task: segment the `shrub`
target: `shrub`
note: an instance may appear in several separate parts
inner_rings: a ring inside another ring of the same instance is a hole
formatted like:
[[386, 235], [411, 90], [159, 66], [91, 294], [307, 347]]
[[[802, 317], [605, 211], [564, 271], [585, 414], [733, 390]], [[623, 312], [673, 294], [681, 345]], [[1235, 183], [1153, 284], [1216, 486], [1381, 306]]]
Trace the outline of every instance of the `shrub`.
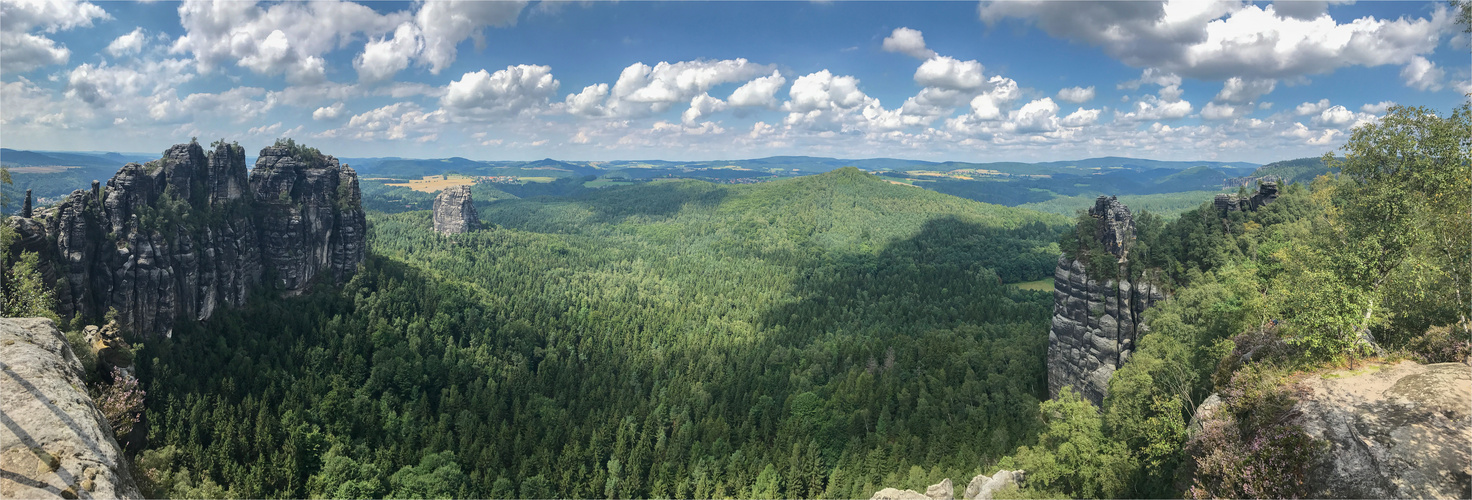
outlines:
[[1422, 335], [1413, 339], [1407, 347], [1423, 363], [1464, 362], [1472, 355], [1472, 330], [1466, 323], [1457, 325], [1432, 326]]
[[1188, 492], [1191, 498], [1300, 498], [1308, 493], [1305, 482], [1309, 469], [1328, 448], [1325, 442], [1310, 437], [1304, 432], [1301, 413], [1293, 408], [1298, 396], [1293, 389], [1282, 385], [1278, 377], [1254, 366], [1248, 366], [1237, 372], [1223, 392], [1223, 409], [1204, 421], [1202, 430], [1187, 443], [1187, 450], [1194, 459], [1195, 467], [1193, 485]]

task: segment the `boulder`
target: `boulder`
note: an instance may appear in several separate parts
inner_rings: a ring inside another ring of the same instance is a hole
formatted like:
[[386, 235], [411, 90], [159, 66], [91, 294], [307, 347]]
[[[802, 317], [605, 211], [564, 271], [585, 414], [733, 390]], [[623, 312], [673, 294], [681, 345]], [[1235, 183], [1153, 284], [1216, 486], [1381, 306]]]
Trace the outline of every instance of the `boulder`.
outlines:
[[1303, 413], [1305, 433], [1329, 441], [1331, 448], [1322, 461], [1311, 468], [1309, 478], [1310, 496], [1326, 498], [1472, 498], [1472, 417], [1472, 366], [1460, 363], [1422, 365], [1407, 361], [1368, 373], [1336, 372], [1308, 378], [1300, 382], [1306, 393], [1294, 407]]
[[63, 335], [47, 318], [0, 318], [0, 391], [0, 462], [0, 498], [141, 498], [121, 449], [115, 439], [110, 425], [87, 392], [80, 363]]
[[969, 483], [963, 495], [964, 500], [991, 500], [997, 491], [1008, 487], [1019, 486], [1024, 477], [1024, 471], [1020, 470], [1009, 471], [1005, 470], [999, 470], [991, 476], [983, 475], [977, 475]]
[[463, 233], [476, 229], [480, 224], [476, 210], [473, 204], [470, 186], [454, 186], [442, 190], [435, 198], [433, 208], [433, 229], [442, 234], [456, 234]]
[[946, 478], [939, 483], [929, 486], [924, 494], [911, 490], [901, 490], [894, 488], [885, 488], [875, 493], [870, 500], [954, 500], [954, 487], [950, 479]]

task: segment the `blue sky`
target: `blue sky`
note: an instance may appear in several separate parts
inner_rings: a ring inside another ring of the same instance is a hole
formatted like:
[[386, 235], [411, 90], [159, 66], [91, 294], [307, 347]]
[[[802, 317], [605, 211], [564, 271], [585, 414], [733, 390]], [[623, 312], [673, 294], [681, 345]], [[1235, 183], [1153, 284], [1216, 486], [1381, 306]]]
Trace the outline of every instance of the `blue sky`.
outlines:
[[1262, 2], [1183, 0], [1143, 2], [342, 2], [103, 2], [8, 0], [0, 5], [0, 145], [18, 149], [154, 152], [190, 138], [235, 140], [253, 150], [285, 135], [339, 156], [466, 157], [476, 159], [708, 159], [800, 155], [978, 161], [1072, 159], [1102, 155], [1260, 162], [1322, 154], [1343, 144], [1355, 125], [1376, 120], [1390, 104], [1427, 106], [1446, 114], [1472, 91], [1472, 48], [1445, 2]]

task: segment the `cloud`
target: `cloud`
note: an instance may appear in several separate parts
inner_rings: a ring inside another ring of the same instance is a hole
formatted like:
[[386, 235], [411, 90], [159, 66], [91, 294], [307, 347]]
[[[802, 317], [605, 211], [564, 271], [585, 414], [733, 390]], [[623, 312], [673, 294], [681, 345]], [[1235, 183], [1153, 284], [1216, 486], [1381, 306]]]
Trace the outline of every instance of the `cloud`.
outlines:
[[[749, 80], [759, 75], [776, 71], [774, 66], [753, 63], [743, 58], [731, 60], [701, 60], [672, 63], [661, 62], [652, 67], [643, 63], [634, 63], [623, 70], [617, 80], [608, 90], [607, 98], [601, 106], [604, 115], [622, 117], [639, 117], [666, 111], [674, 104], [683, 104], [718, 85]], [[583, 94], [579, 94], [582, 105], [575, 108], [585, 110], [596, 110], [598, 105], [587, 100], [593, 98], [585, 87]]]
[[1146, 84], [1155, 85], [1163, 87], [1176, 85], [1177, 86], [1181, 84], [1182, 80], [1180, 76], [1168, 71], [1164, 71], [1156, 68], [1146, 68], [1138, 79], [1123, 82], [1117, 85], [1117, 89], [1137, 89], [1141, 86]]
[[1365, 113], [1376, 114], [1376, 115], [1385, 113], [1388, 109], [1397, 104], [1393, 101], [1382, 101], [1375, 104], [1366, 104], [1361, 107], [1361, 111]]
[[1251, 106], [1236, 105], [1216, 102], [1214, 101], [1206, 104], [1201, 112], [1201, 117], [1210, 120], [1218, 120], [1236, 118], [1243, 116], [1251, 111]]
[[71, 51], [46, 36], [32, 32], [52, 33], [80, 27], [92, 27], [94, 19], [106, 20], [111, 18], [103, 9], [91, 3], [72, 0], [50, 1], [16, 1], [0, 2], [0, 73], [25, 73], [42, 67], [67, 63]]
[[1060, 100], [1075, 103], [1083, 103], [1093, 99], [1095, 96], [1095, 86], [1090, 86], [1086, 88], [1076, 86], [1062, 89], [1058, 92], [1057, 96]]
[[148, 112], [147, 116], [159, 123], [187, 123], [195, 120], [197, 116], [213, 115], [218, 110], [227, 110], [227, 115], [237, 123], [247, 123], [260, 117], [275, 107], [275, 102], [269, 99], [257, 99], [268, 95], [264, 89], [253, 87], [237, 87], [218, 93], [195, 93], [187, 95], [182, 99], [178, 98], [175, 90], [171, 88], [156, 94], [146, 100]]
[[484, 27], [503, 27], [515, 25], [521, 11], [527, 6], [527, 1], [502, 1], [450, 0], [424, 2], [415, 17], [424, 37], [424, 59], [429, 63], [431, 73], [438, 74], [456, 59], [456, 46], [468, 38], [474, 38], [478, 46], [484, 44], [479, 31]]
[[1232, 77], [1225, 81], [1222, 89], [1212, 100], [1218, 103], [1235, 104], [1244, 104], [1255, 102], [1258, 98], [1271, 92], [1276, 84], [1276, 80], [1270, 79], [1244, 79], [1240, 77]]
[[893, 31], [890, 36], [885, 38], [882, 43], [883, 51], [900, 53], [923, 60], [936, 56], [934, 51], [927, 48], [921, 31], [900, 26]]
[[126, 101], [150, 95], [176, 87], [191, 80], [195, 75], [188, 71], [189, 62], [181, 59], [144, 60], [133, 64], [121, 66], [85, 63], [76, 67], [67, 73], [65, 96], [78, 99], [94, 107], [103, 108], [119, 104], [125, 106], [135, 104]]
[[786, 79], [774, 70], [771, 75], [753, 79], [735, 90], [728, 98], [726, 102], [733, 107], [748, 107], [757, 106], [775, 108], [777, 104], [776, 93], [787, 83]]
[[975, 90], [980, 88], [984, 85], [983, 66], [977, 61], [961, 61], [945, 56], [936, 56], [926, 60], [916, 71], [914, 75], [914, 81], [922, 86], [953, 90]]
[[214, 2], [203, 0], [187, 0], [178, 7], [181, 24], [186, 32], [171, 45], [171, 53], [193, 55], [201, 72], [207, 73], [224, 64], [231, 63], [262, 75], [286, 75], [296, 81], [314, 81], [321, 73], [322, 55], [344, 46], [359, 33], [374, 35], [388, 32], [408, 19], [408, 12], [399, 12], [381, 15], [365, 5], [338, 0], [325, 0], [302, 3], [282, 3], [263, 8], [249, 1]]
[[443, 109], [432, 112], [425, 112], [416, 104], [409, 102], [398, 102], [351, 117], [345, 127], [324, 132], [323, 137], [341, 137], [362, 140], [400, 140], [415, 136], [415, 140], [430, 141], [436, 138], [439, 127], [446, 122], [446, 113]]
[[784, 123], [790, 128], [797, 128], [830, 131], [854, 130], [859, 119], [867, 118], [860, 111], [871, 106], [877, 107], [878, 101], [858, 89], [859, 81], [856, 77], [844, 75], [834, 75], [826, 69], [797, 78], [789, 89], [789, 99], [780, 108], [788, 113]]
[[134, 54], [139, 53], [146, 42], [147, 36], [142, 28], [138, 27], [131, 32], [121, 36], [114, 40], [107, 46], [106, 51], [114, 57], [120, 57], [127, 54]]
[[556, 94], [561, 83], [552, 76], [550, 66], [518, 65], [491, 73], [483, 69], [473, 73], [465, 73], [462, 78], [447, 85], [445, 94], [441, 99], [441, 106], [457, 116], [466, 116], [480, 118], [505, 118], [536, 110], [545, 106], [549, 98]]
[[417, 25], [405, 22], [396, 29], [392, 38], [380, 38], [372, 39], [365, 44], [363, 52], [353, 60], [353, 65], [358, 73], [360, 81], [371, 83], [388, 79], [408, 67], [412, 58], [424, 50], [424, 43]]
[[1330, 107], [1330, 101], [1326, 98], [1316, 102], [1305, 102], [1299, 105], [1295, 109], [1295, 113], [1300, 116], [1305, 115], [1309, 115], [1318, 113]]
[[1272, 2], [1272, 9], [1277, 13], [1283, 16], [1295, 19], [1307, 21], [1313, 20], [1325, 15], [1330, 3], [1342, 4], [1351, 2], [1353, 0], [1336, 0], [1332, 1], [1316, 0], [1295, 0], [1287, 1], [1279, 0]]
[[717, 98], [712, 97], [707, 93], [703, 93], [691, 100], [690, 108], [682, 114], [682, 122], [688, 126], [694, 126], [700, 118], [708, 116], [713, 113], [726, 109], [727, 103]]
[[1103, 2], [1089, 3], [1025, 0], [983, 4], [978, 10], [981, 19], [991, 25], [1005, 18], [1020, 18], [1035, 21], [1039, 27], [1053, 36], [1098, 45], [1110, 56], [1132, 66], [1159, 69], [1198, 79], [1225, 79], [1233, 76], [1280, 79], [1327, 73], [1346, 66], [1373, 66], [1408, 63], [1413, 56], [1432, 52], [1452, 21], [1445, 7], [1439, 5], [1430, 18], [1385, 20], [1367, 16], [1341, 25], [1327, 15], [1303, 19], [1304, 12], [1281, 13], [1272, 6], [1267, 7], [1235, 1], [1174, 0], [1151, 2]]
[[603, 116], [607, 113], [602, 103], [609, 93], [609, 88], [607, 84], [600, 83], [595, 85], [589, 85], [577, 94], [569, 94], [564, 101], [565, 108], [570, 114], [589, 117]]
[[332, 105], [327, 107], [321, 107], [315, 110], [312, 114], [312, 118], [315, 120], [329, 120], [336, 119], [344, 113], [345, 109], [345, 104], [342, 102], [337, 102]]
[[1011, 119], [1017, 132], [1046, 132], [1056, 130], [1059, 124], [1056, 114], [1060, 108], [1051, 98], [1046, 97], [1041, 99], [1032, 101], [1022, 106]]
[[1399, 75], [1405, 80], [1405, 85], [1422, 91], [1439, 91], [1442, 87], [1442, 81], [1446, 73], [1430, 61], [1418, 55], [1414, 57], [1405, 65]]
[[1088, 109], [1080, 108], [1063, 119], [1060, 123], [1066, 127], [1082, 127], [1096, 123], [1100, 115], [1102, 110], [1098, 109]]
[[1131, 111], [1126, 112], [1116, 111], [1115, 116], [1116, 121], [1129, 122], [1176, 119], [1189, 115], [1195, 108], [1187, 101], [1180, 99], [1182, 92], [1177, 85], [1170, 85], [1160, 89], [1156, 95], [1147, 95], [1140, 98], [1135, 101]]

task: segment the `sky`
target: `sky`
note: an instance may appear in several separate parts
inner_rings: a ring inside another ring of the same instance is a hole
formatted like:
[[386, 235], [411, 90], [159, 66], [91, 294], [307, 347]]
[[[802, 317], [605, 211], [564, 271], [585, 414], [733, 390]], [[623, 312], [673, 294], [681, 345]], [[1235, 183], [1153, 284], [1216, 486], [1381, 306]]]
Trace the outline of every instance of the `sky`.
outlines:
[[1392, 105], [1426, 106], [1447, 115], [1472, 93], [1472, 47], [1454, 11], [1444, 2], [1246, 1], [768, 2], [440, 2], [91, 2], [72, 0], [6, 0], [0, 4], [0, 146], [16, 149], [152, 153], [192, 138], [233, 140], [253, 151], [285, 136], [337, 156], [462, 157], [480, 160], [738, 159], [782, 155], [970, 161], [1050, 161], [1112, 155], [1167, 160], [1270, 161], [1320, 155], [1342, 146], [1356, 125], [1374, 122]]

